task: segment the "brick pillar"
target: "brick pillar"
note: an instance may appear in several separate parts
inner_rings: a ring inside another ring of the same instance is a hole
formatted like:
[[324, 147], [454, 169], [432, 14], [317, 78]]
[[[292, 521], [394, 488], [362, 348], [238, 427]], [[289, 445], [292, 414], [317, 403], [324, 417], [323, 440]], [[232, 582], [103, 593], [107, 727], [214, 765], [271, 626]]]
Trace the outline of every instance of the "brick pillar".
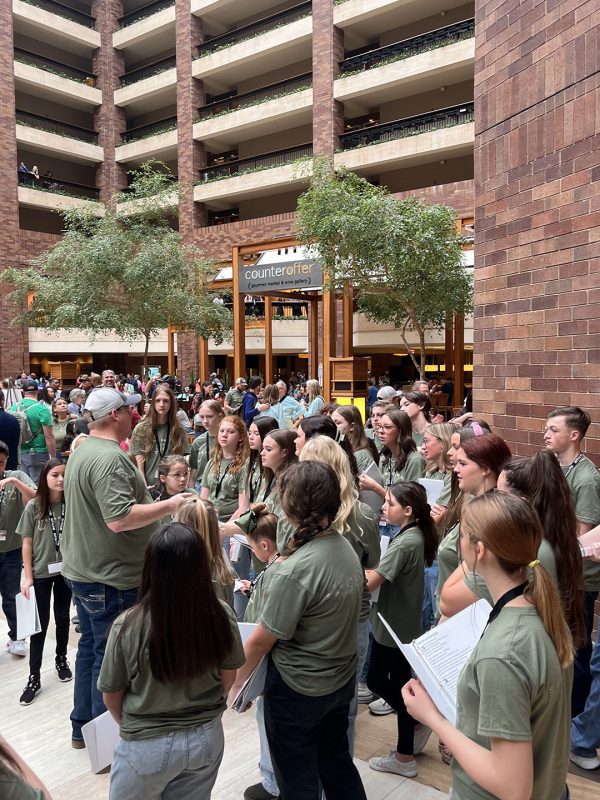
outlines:
[[339, 62], [344, 58], [343, 32], [333, 26], [333, 0], [313, 0], [313, 150], [315, 154], [333, 156], [339, 145], [339, 136], [343, 131], [344, 117], [342, 104], [333, 99], [333, 83], [339, 72]]
[[100, 200], [109, 204], [114, 193], [123, 190], [127, 185], [127, 170], [115, 162], [115, 147], [121, 143], [121, 134], [126, 128], [125, 110], [114, 106], [114, 90], [119, 87], [119, 77], [124, 71], [124, 58], [122, 52], [112, 48], [112, 35], [118, 28], [118, 18], [123, 15], [123, 6], [121, 0], [92, 0], [91, 13], [96, 19], [96, 29], [101, 35], [101, 47], [93, 53], [93, 69], [97, 77], [97, 85], [102, 93], [102, 105], [96, 108], [94, 115], [94, 126], [99, 135], [98, 143], [104, 150], [104, 162], [96, 167], [96, 183], [100, 191]]
[[[192, 77], [192, 63], [196, 47], [203, 40], [201, 19], [191, 14], [189, 0], [176, 0], [176, 39], [177, 85], [178, 157], [178, 175], [181, 186], [179, 213], [179, 229], [184, 242], [197, 242], [199, 228], [206, 224], [206, 206], [194, 202], [193, 195], [194, 185], [198, 178], [198, 170], [206, 165], [206, 155], [203, 143], [193, 140], [193, 123], [197, 116], [197, 108], [204, 104], [204, 83]], [[178, 373], [186, 383], [191, 371], [197, 378], [199, 370], [199, 360], [198, 341], [196, 334], [179, 334], [177, 338]]]
[[486, 416], [515, 452], [529, 454], [541, 447], [544, 416], [556, 405], [578, 405], [590, 410], [594, 423], [586, 440], [588, 450], [596, 459], [600, 452], [600, 296], [599, 231], [600, 127], [598, 54], [596, 0], [533, 0], [527, 3], [509, 0], [500, 7], [492, 0], [476, 0], [475, 124], [475, 233], [474, 412]]
[[[0, 78], [3, 88], [0, 94], [0, 150], [2, 154], [0, 161], [0, 184], [2, 188], [0, 239], [0, 272], [9, 267], [19, 266], [19, 218], [17, 170], [18, 165], [15, 123], [15, 100], [13, 50], [13, 21], [11, 0], [0, 0], [0, 8], [4, 22], [0, 29]], [[27, 328], [11, 327], [10, 324], [20, 309], [7, 301], [6, 296], [13, 288], [3, 282], [0, 286], [0, 377], [17, 376], [24, 369], [28, 372], [29, 366]]]

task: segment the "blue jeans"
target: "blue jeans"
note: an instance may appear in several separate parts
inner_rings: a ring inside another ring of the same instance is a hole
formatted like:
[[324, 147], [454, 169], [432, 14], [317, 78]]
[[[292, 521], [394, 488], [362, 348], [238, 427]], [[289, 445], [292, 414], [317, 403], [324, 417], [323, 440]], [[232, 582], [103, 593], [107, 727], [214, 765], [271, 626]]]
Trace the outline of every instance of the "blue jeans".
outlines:
[[74, 706], [71, 716], [73, 740], [82, 740], [81, 726], [102, 714], [106, 710], [97, 683], [110, 627], [118, 615], [135, 604], [138, 594], [137, 588], [122, 591], [101, 583], [85, 583], [66, 580], [72, 592], [81, 631], [75, 665]]
[[322, 787], [328, 800], [367, 800], [362, 782], [349, 751], [347, 734], [349, 706], [355, 691], [355, 675], [339, 689], [322, 696], [310, 696], [299, 693], [290, 688], [281, 677], [271, 658], [269, 662], [264, 695], [265, 726], [275, 773], [281, 796], [287, 800], [319, 800]]
[[591, 688], [583, 711], [572, 720], [571, 739], [571, 747], [573, 752], [584, 757], [593, 757], [597, 755], [597, 750], [600, 746], [600, 630], [596, 642], [593, 648], [589, 666], [591, 675]]
[[20, 583], [22, 564], [22, 553], [21, 548], [17, 548], [0, 554], [0, 594], [2, 598], [2, 609], [7, 620], [9, 631], [9, 638], [14, 641], [17, 636], [17, 626], [15, 597], [20, 591]]
[[598, 596], [598, 591], [584, 591], [584, 610], [587, 639], [585, 643], [578, 648], [575, 654], [574, 666], [573, 685], [571, 699], [571, 718], [576, 717], [583, 713], [591, 689], [592, 679], [590, 672], [590, 662], [592, 655], [592, 636], [594, 621], [594, 612], [595, 602]]
[[436, 558], [430, 567], [425, 567], [424, 572], [425, 576], [424, 585], [424, 594], [422, 614], [422, 632], [424, 633], [431, 629], [435, 624], [435, 595], [438, 577], [438, 562]]
[[211, 794], [223, 756], [224, 740], [221, 716], [203, 725], [178, 730], [165, 735], [147, 739], [130, 741], [120, 740], [115, 750], [111, 771], [109, 800], [196, 800], [210, 800]]
[[50, 457], [47, 451], [42, 453], [33, 451], [30, 452], [22, 451], [21, 456], [21, 468], [33, 481], [36, 485], [38, 484], [42, 469]]
[[359, 622], [357, 630], [357, 677], [354, 695], [350, 704], [348, 723], [348, 738], [350, 755], [354, 755], [355, 735], [356, 719], [358, 711], [358, 686], [362, 672], [365, 667], [369, 646], [369, 617]]
[[259, 736], [260, 751], [259, 768], [261, 775], [261, 782], [264, 789], [270, 794], [275, 796], [279, 796], [279, 790], [275, 776], [265, 727], [264, 710], [264, 700], [262, 696], [259, 696], [256, 701], [256, 717]]

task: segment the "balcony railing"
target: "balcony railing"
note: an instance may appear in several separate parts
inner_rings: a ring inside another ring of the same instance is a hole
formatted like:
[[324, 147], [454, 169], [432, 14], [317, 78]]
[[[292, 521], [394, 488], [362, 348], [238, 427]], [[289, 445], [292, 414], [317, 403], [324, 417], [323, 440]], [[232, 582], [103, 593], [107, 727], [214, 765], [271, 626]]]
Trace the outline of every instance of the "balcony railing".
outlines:
[[386, 46], [360, 53], [351, 54], [340, 63], [341, 76], [366, 70], [389, 63], [407, 58], [460, 41], [474, 37], [475, 27], [475, 19], [469, 19]]
[[119, 28], [123, 29], [137, 22], [147, 18], [169, 7], [174, 7], [175, 3], [174, 0], [155, 0], [155, 1], [141, 7], [119, 18]]
[[95, 26], [95, 18], [83, 12], [79, 11], [61, 3], [56, 0], [23, 0], [29, 4], [77, 23], [94, 30]]
[[144, 125], [129, 129], [122, 134], [122, 142], [129, 143], [147, 138], [151, 136], [156, 135], [170, 131], [177, 127], [177, 116], [172, 116]]
[[209, 39], [197, 46], [198, 54], [196, 58], [201, 57], [257, 36], [261, 34], [289, 24], [310, 15], [312, 11], [312, 2], [308, 1], [280, 12], [229, 32]]
[[369, 127], [340, 136], [341, 150], [347, 150], [377, 144], [397, 139], [404, 138], [435, 130], [472, 122], [474, 118], [474, 102], [469, 102], [463, 104], [435, 111]]
[[69, 124], [23, 111], [16, 110], [16, 122], [23, 125], [50, 133], [79, 140], [97, 145], [98, 134], [92, 130], [78, 126]]
[[299, 159], [312, 156], [313, 148], [311, 143], [290, 148], [284, 149], [261, 155], [229, 162], [225, 164], [216, 164], [199, 171], [200, 177], [198, 183], [205, 183], [235, 176], [290, 164]]
[[28, 51], [21, 48], [15, 47], [14, 52], [15, 61], [44, 70], [55, 75], [92, 86], [95, 86], [96, 78], [94, 74]]
[[19, 174], [19, 184], [23, 186], [41, 191], [54, 193], [89, 200], [99, 200], [99, 189], [96, 187], [84, 185], [68, 181], [61, 180], [49, 175], [42, 176], [36, 180], [31, 174], [27, 175], [23, 175]]
[[299, 76], [272, 84], [259, 89], [215, 100], [198, 109], [199, 115], [199, 121], [219, 116], [226, 113], [260, 104], [277, 98], [301, 91], [312, 86], [312, 73], [309, 72]]
[[119, 77], [121, 87], [127, 86], [156, 75], [168, 70], [176, 66], [176, 56], [174, 55], [141, 67], [131, 70]]

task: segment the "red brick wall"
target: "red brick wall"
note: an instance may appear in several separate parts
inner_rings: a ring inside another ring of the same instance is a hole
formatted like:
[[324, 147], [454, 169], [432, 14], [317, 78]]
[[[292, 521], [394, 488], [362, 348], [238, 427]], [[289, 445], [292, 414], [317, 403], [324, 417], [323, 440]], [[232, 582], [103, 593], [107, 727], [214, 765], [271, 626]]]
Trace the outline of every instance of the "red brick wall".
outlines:
[[344, 58], [343, 32], [333, 26], [333, 3], [329, 0], [316, 0], [313, 4], [313, 37], [312, 42], [313, 56], [313, 150], [315, 154], [332, 156], [339, 145], [339, 136], [343, 131], [344, 118], [342, 104], [333, 98], [333, 85], [339, 71], [339, 61]]
[[475, 88], [476, 126], [475, 159], [476, 230], [475, 253], [476, 294], [474, 396], [474, 411], [489, 418], [517, 453], [531, 453], [540, 447], [544, 417], [555, 405], [575, 404], [589, 409], [594, 421], [586, 446], [600, 464], [600, 185], [600, 56], [597, 0], [505, 0], [477, 0]]

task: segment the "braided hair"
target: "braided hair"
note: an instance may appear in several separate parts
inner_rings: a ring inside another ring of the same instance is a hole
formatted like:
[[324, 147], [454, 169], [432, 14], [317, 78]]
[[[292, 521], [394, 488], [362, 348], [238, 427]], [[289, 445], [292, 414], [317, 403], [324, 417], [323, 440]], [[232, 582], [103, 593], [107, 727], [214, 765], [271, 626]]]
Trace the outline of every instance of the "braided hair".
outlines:
[[327, 518], [328, 527], [332, 524], [338, 512], [341, 502], [339, 478], [329, 465], [315, 461], [305, 461], [289, 465], [280, 480], [280, 493], [282, 510], [296, 529], [288, 546], [292, 553], [307, 543], [321, 532], [323, 517]]

